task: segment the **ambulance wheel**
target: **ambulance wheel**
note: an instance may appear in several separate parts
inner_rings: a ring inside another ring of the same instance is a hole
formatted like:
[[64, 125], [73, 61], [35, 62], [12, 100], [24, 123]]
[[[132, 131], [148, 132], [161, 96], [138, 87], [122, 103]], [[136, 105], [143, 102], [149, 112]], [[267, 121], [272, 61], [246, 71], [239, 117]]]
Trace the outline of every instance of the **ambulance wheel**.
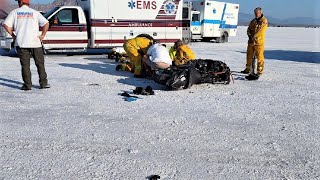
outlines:
[[43, 54], [46, 55], [48, 54], [48, 49], [47, 51], [44, 47], [43, 50]]
[[120, 54], [116, 53], [115, 60], [117, 62], [119, 62], [120, 58]]
[[216, 38], [216, 43], [224, 43], [228, 42], [228, 35], [226, 32], [220, 37]]
[[16, 48], [15, 47], [11, 49], [0, 49], [0, 52], [1, 56], [17, 57], [18, 57], [18, 54]]
[[14, 54], [18, 55], [17, 49], [18, 48], [14, 47]]
[[225, 32], [222, 37], [222, 43], [224, 43], [228, 42], [228, 34], [229, 33]]
[[48, 49], [47, 51], [43, 45], [42, 47], [44, 56], [45, 55], [49, 54], [48, 53]]

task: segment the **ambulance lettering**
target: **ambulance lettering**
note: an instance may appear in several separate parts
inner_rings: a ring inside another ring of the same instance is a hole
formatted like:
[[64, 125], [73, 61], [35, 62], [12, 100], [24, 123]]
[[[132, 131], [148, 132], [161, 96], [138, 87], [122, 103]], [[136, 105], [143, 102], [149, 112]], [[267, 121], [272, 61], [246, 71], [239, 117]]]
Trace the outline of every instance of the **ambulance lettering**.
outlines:
[[235, 13], [225, 13], [225, 18], [228, 19], [236, 19], [235, 15], [233, 14]]
[[132, 0], [128, 2], [128, 7], [132, 9], [151, 9], [153, 10], [157, 9], [157, 2], [155, 1], [151, 1], [135, 0], [137, 1]]
[[151, 27], [154, 25], [151, 23], [131, 23], [130, 22], [129, 27]]

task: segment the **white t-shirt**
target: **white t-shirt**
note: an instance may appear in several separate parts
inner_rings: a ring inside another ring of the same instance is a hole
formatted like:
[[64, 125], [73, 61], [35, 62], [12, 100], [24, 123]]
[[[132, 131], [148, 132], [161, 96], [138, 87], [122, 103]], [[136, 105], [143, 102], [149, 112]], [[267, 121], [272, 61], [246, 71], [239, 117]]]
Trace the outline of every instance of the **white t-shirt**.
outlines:
[[147, 54], [149, 55], [150, 61], [154, 62], [155, 63], [161, 62], [164, 63], [171, 65], [172, 65], [172, 59], [170, 57], [169, 53], [165, 47], [163, 45], [159, 44], [154, 44], [148, 49]]
[[4, 24], [8, 26], [9, 27], [13, 28], [14, 31], [16, 36], [15, 46], [18, 46], [22, 48], [37, 48], [42, 47], [40, 39], [38, 38], [39, 34], [39, 26], [43, 27], [44, 25], [48, 23], [47, 19], [41, 15], [41, 13], [28, 7], [28, 6], [25, 5], [21, 7], [12, 11], [8, 16], [4, 22]]

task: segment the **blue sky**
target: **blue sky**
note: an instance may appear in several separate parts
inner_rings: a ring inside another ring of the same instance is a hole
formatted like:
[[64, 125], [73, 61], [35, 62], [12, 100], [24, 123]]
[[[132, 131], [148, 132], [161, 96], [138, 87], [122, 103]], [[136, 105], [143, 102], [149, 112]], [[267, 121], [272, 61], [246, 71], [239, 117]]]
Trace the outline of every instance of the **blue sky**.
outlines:
[[[252, 12], [255, 7], [260, 6], [264, 9], [264, 12], [266, 16], [273, 16], [271, 17], [282, 19], [294, 17], [314, 17], [320, 19], [320, 0], [221, 0], [225, 2], [238, 3], [240, 4], [240, 11], [246, 13], [254, 13]], [[31, 0], [33, 4], [34, 3], [50, 3], [54, 1], [52, 0]], [[315, 10], [318, 9], [318, 11]]]

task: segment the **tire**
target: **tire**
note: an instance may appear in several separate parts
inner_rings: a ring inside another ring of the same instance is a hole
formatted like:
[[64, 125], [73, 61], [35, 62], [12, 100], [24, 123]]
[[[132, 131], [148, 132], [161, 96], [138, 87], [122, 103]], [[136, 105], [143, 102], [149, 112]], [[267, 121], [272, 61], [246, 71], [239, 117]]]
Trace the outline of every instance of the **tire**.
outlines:
[[227, 31], [226, 33], [225, 31], [223, 35], [224, 40], [223, 44], [224, 43], [228, 42], [229, 38], [228, 40], [229, 37]]
[[221, 38], [221, 43], [225, 43], [226, 41], [225, 42], [226, 38], [224, 33]]
[[225, 31], [224, 34], [220, 37], [216, 38], [216, 43], [224, 43], [228, 42], [228, 35]]
[[19, 57], [18, 56], [16, 49], [17, 48], [13, 48], [13, 49], [8, 50], [10, 49], [0, 49], [0, 52], [1, 56], [15, 57]]
[[43, 54], [46, 55], [48, 54], [48, 50], [47, 50], [43, 47], [42, 46], [43, 50]]
[[116, 53], [115, 60], [115, 62], [119, 62], [120, 58], [120, 54], [118, 53]]

